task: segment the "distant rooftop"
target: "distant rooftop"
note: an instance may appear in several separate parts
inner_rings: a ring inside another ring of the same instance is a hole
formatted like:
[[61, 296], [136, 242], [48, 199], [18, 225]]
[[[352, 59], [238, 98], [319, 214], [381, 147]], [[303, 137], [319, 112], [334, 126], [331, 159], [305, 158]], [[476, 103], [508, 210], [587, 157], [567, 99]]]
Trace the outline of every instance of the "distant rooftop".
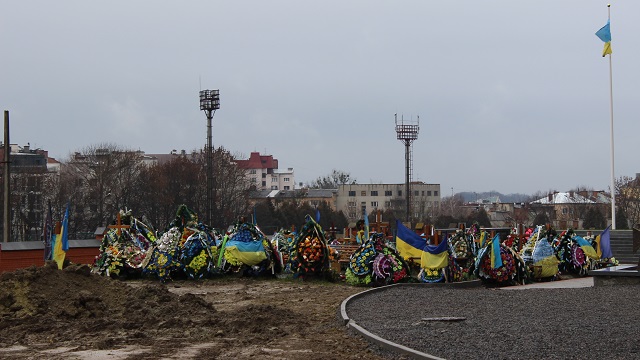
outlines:
[[555, 192], [545, 197], [531, 202], [531, 203], [536, 204], [591, 204], [596, 202], [589, 199], [577, 193], [573, 192]]

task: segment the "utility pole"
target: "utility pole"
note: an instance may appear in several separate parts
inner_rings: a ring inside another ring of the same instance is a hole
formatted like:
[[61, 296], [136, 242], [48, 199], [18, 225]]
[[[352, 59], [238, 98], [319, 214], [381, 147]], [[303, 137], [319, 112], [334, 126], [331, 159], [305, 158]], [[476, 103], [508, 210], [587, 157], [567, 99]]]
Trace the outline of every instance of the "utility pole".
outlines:
[[3, 193], [4, 197], [3, 208], [4, 213], [3, 222], [3, 242], [9, 242], [11, 233], [10, 230], [10, 221], [11, 217], [10, 210], [10, 154], [9, 125], [9, 111], [5, 110], [4, 113], [4, 142], [3, 173]]

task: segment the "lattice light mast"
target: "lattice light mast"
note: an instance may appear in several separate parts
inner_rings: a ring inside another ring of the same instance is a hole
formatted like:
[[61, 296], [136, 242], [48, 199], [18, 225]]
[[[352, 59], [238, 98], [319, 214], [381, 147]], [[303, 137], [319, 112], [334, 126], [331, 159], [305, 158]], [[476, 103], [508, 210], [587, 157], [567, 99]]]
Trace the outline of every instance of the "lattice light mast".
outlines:
[[395, 114], [395, 129], [397, 133], [397, 139], [402, 141], [405, 146], [405, 168], [406, 174], [405, 178], [406, 198], [406, 223], [410, 222], [411, 196], [410, 186], [412, 173], [412, 142], [418, 138], [419, 128], [419, 115], [416, 120], [418, 121], [405, 123], [402, 115], [399, 123], [398, 121], [397, 114]]
[[213, 226], [213, 214], [215, 195], [214, 191], [215, 186], [214, 182], [213, 163], [212, 127], [212, 119], [216, 110], [220, 108], [219, 90], [201, 90], [199, 94], [200, 96], [200, 109], [205, 112], [207, 119], [207, 145], [205, 150], [206, 156], [206, 182], [207, 180], [206, 213], [207, 223], [209, 226]]

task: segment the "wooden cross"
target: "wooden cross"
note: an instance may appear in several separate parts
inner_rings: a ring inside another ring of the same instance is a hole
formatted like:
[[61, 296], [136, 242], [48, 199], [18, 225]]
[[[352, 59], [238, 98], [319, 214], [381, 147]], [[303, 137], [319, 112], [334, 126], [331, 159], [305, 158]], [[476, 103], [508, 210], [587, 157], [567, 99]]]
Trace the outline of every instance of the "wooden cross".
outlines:
[[382, 214], [380, 210], [378, 209], [375, 216], [375, 222], [371, 223], [371, 229], [372, 231], [382, 233], [386, 235], [387, 234], [387, 230], [389, 227], [389, 223], [387, 222], [383, 222], [382, 219]]
[[128, 225], [123, 225], [121, 222], [121, 216], [119, 211], [117, 215], [117, 220], [116, 225], [110, 225], [107, 227], [113, 229], [113, 228], [117, 229], [117, 233], [119, 237], [121, 234], [121, 230], [130, 228], [130, 226]]

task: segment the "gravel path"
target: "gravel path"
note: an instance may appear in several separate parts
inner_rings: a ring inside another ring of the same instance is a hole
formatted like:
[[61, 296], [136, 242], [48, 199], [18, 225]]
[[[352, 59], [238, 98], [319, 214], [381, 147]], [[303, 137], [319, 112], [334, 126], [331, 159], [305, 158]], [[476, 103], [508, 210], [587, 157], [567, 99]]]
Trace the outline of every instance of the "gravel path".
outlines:
[[[477, 288], [467, 289], [427, 286], [395, 286], [357, 298], [351, 301], [346, 310], [350, 318], [372, 333], [394, 342], [432, 355], [450, 359], [640, 359], [640, 285], [627, 285], [561, 289], [529, 289], [522, 291], [506, 291], [494, 288]], [[423, 318], [464, 317], [461, 321], [423, 321]]]

